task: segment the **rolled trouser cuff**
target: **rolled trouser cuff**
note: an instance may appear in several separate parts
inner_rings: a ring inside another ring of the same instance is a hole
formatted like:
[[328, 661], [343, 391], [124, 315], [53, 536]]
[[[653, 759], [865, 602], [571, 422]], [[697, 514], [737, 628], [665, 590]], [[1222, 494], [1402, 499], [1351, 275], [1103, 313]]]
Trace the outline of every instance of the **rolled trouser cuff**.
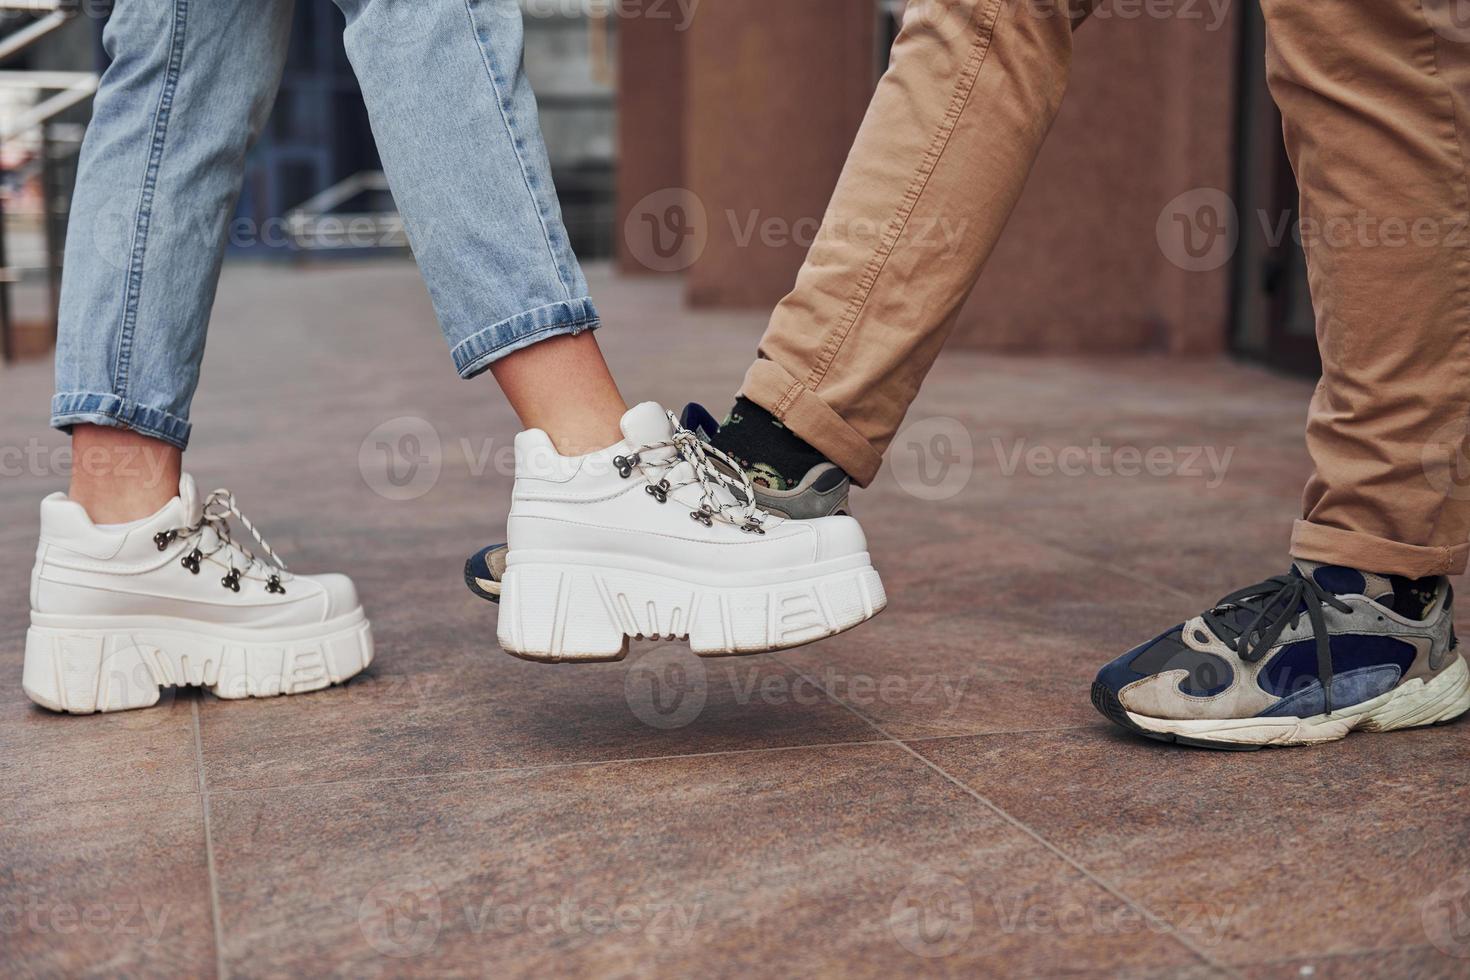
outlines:
[[1434, 575], [1457, 575], [1465, 571], [1470, 553], [1470, 543], [1462, 543], [1451, 547], [1409, 545], [1364, 533], [1298, 520], [1294, 525], [1290, 554], [1295, 558], [1344, 566], [1380, 574], [1418, 578]]
[[882, 455], [814, 391], [801, 383], [777, 363], [767, 359], [758, 359], [749, 368], [740, 394], [764, 408], [789, 429], [846, 472], [855, 484], [861, 487], [871, 483], [881, 467]]
[[452, 355], [456, 369], [463, 378], [472, 378], [485, 370], [496, 361], [516, 351], [551, 337], [578, 333], [597, 328], [600, 324], [599, 314], [589, 297], [539, 307], [503, 320], [468, 336], [453, 348]]
[[151, 407], [108, 393], [71, 392], [57, 394], [53, 397], [51, 412], [51, 426], [68, 433], [75, 424], [92, 424], [131, 430], [161, 441], [182, 450], [187, 449], [192, 427], [190, 422], [160, 409]]

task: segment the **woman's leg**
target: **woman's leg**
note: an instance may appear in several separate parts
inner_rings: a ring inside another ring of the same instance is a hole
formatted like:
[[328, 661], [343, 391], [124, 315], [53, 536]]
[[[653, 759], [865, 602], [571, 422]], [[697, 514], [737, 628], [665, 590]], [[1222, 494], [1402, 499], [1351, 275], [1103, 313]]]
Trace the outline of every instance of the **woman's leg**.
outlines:
[[602, 448], [619, 440], [618, 421], [626, 407], [590, 333], [600, 322], [564, 227], [539, 126], [535, 99], [522, 68], [523, 25], [517, 0], [336, 0], [346, 18], [346, 48], [364, 95], [383, 165], [459, 374], [468, 379], [490, 369], [525, 425], [547, 431], [559, 449], [570, 453]]
[[52, 425], [75, 431], [71, 495], [99, 523], [122, 523], [154, 513], [178, 493], [180, 456], [190, 437], [189, 417], [230, 220], [239, 194], [246, 152], [268, 117], [280, 79], [292, 17], [292, 0], [198, 4], [117, 0], [104, 32], [103, 44], [112, 60], [101, 81], [80, 159], [66, 250], [56, 358], [57, 391], [52, 406]]
[[81, 713], [143, 707], [158, 703], [161, 687], [203, 685], [225, 699], [313, 691], [357, 674], [372, 660], [372, 636], [353, 584], [345, 575], [295, 576], [250, 532], [228, 494], [202, 498], [179, 467], [227, 230], [240, 188], [246, 151], [270, 110], [282, 68], [292, 13], [292, 0], [118, 0], [103, 39], [113, 61], [102, 79], [82, 153], [66, 254], [52, 423], [74, 431], [72, 492], [43, 500], [22, 683], [31, 700], [54, 710]]

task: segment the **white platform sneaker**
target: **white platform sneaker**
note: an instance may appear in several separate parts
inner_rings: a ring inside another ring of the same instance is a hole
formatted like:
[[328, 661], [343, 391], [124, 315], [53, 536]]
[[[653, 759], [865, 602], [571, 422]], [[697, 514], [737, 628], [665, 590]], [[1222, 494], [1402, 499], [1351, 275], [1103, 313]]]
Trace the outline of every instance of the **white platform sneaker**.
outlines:
[[[292, 576], [236, 507], [228, 491], [216, 491], [202, 502], [191, 477], [184, 475], [176, 498], [149, 519], [117, 529], [97, 528], [81, 506], [60, 493], [48, 497], [41, 506], [41, 538], [31, 582], [31, 621], [25, 652], [22, 687], [33, 701], [52, 710], [80, 713], [147, 707], [159, 701], [162, 686], [202, 686], [222, 698], [264, 697], [318, 690], [356, 675], [370, 663], [374, 652], [370, 628], [351, 580], [342, 575]], [[231, 520], [253, 534], [264, 557], [231, 538]]]
[[527, 659], [552, 662], [614, 661], [626, 656], [629, 638], [687, 638], [694, 653], [707, 656], [755, 653], [796, 646], [848, 630], [880, 612], [887, 603], [884, 588], [870, 561], [862, 528], [850, 516], [791, 521], [760, 511], [748, 480], [723, 473], [713, 464], [719, 453], [678, 424], [664, 409], [652, 402], [633, 407], [622, 419], [623, 443], [582, 457], [562, 457], [542, 430], [523, 431], [516, 439], [516, 479], [508, 526], [509, 555], [502, 588], [498, 634], [504, 650]]

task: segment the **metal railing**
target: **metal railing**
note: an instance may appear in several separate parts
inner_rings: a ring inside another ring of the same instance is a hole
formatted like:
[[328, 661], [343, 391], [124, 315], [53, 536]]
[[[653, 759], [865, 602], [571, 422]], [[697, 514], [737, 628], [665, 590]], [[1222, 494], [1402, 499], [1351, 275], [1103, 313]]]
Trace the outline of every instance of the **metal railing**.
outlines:
[[[0, 151], [23, 139], [36, 139], [36, 153], [0, 177], [10, 178], [14, 187], [23, 186], [30, 179], [38, 180], [41, 196], [44, 261], [39, 265], [22, 266], [12, 262], [6, 215], [0, 199], [0, 360], [12, 360], [17, 352], [11, 290], [15, 284], [44, 275], [49, 288], [49, 320], [46, 325], [54, 342], [60, 288], [65, 190], [57, 179], [58, 165], [74, 156], [80, 145], [80, 127], [55, 122], [61, 113], [91, 98], [97, 88], [98, 76], [91, 71], [0, 70], [0, 91], [15, 90], [36, 94], [35, 104], [0, 123]], [[0, 63], [26, 51], [76, 16], [76, 0], [0, 0], [0, 13], [32, 14], [35, 18], [0, 38]]]

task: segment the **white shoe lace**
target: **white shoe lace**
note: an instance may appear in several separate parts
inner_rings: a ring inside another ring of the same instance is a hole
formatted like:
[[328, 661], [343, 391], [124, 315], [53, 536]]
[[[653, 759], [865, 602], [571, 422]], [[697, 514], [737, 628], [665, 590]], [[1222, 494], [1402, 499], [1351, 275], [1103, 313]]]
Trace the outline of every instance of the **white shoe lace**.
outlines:
[[[181, 564], [192, 573], [198, 574], [201, 562], [208, 558], [229, 569], [222, 581], [223, 586], [238, 593], [241, 577], [247, 577], [259, 567], [266, 580], [267, 591], [285, 595], [284, 583], [291, 580], [286, 564], [274, 551], [254, 525], [240, 510], [231, 491], [222, 488], [212, 491], [204, 503], [199, 521], [192, 525], [158, 533], [154, 540], [160, 550], [164, 550], [175, 540], [192, 541], [195, 547], [181, 558]], [[250, 533], [266, 557], [259, 557], [247, 546], [233, 539], [230, 524], [232, 518], [239, 521]], [[213, 534], [214, 546], [207, 551], [203, 550], [207, 530]], [[217, 558], [223, 553], [225, 561]]]
[[[699, 509], [690, 513], [692, 519], [710, 527], [715, 519], [735, 526], [748, 533], [765, 534], [764, 521], [769, 515], [757, 505], [754, 486], [743, 469], [735, 460], [683, 427], [672, 413], [666, 413], [674, 428], [672, 439], [640, 446], [629, 456], [615, 456], [614, 463], [623, 479], [629, 478], [635, 468], [648, 481], [647, 492], [661, 503], [666, 502], [670, 494], [685, 486], [699, 486], [702, 498]], [[683, 463], [689, 464], [694, 478], [671, 483], [669, 477]], [[645, 457], [669, 449], [675, 451], [672, 456], [650, 459]], [[728, 471], [715, 465], [716, 461], [724, 464]]]

